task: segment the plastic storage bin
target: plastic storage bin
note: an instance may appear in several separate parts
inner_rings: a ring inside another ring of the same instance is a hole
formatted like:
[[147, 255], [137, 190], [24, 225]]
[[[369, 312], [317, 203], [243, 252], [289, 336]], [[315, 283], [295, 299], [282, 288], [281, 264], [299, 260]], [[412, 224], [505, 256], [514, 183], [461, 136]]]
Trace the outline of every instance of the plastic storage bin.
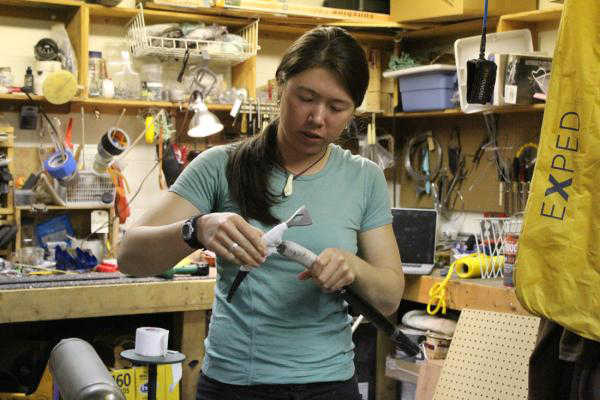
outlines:
[[456, 89], [457, 82], [456, 73], [456, 67], [452, 65], [435, 64], [432, 65], [416, 67], [395, 71], [387, 71], [382, 75], [387, 78], [397, 78], [402, 101], [402, 107], [404, 112], [440, 110], [451, 108], [455, 106], [451, 100]]

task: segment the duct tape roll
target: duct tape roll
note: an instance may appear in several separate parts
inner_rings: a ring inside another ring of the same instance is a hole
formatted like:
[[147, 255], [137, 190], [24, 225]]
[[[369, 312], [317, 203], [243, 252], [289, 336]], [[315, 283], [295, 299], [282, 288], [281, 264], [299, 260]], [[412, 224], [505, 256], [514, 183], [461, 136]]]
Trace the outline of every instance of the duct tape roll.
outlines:
[[135, 353], [139, 355], [153, 357], [161, 357], [166, 355], [168, 350], [168, 341], [169, 331], [165, 329], [154, 327], [141, 327], [136, 329], [135, 348]]
[[56, 179], [62, 181], [67, 181], [71, 179], [75, 174], [77, 167], [76, 162], [73, 155], [70, 151], [65, 150], [64, 155], [59, 152], [54, 153], [44, 161], [44, 167], [49, 174]]
[[456, 260], [454, 264], [456, 274], [461, 278], [478, 278], [482, 276], [482, 270], [485, 270], [487, 265], [494, 265], [500, 268], [504, 265], [504, 256], [493, 256], [493, 257], [480, 253], [475, 253]]

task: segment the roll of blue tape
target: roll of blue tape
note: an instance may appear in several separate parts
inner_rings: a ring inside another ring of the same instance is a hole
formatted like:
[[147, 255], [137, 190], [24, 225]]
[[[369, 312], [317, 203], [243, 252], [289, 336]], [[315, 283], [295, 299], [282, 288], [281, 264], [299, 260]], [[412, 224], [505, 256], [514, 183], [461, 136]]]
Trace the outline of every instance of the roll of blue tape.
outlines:
[[73, 176], [75, 172], [77, 167], [76, 162], [73, 155], [70, 151], [65, 151], [66, 159], [63, 159], [63, 156], [60, 152], [54, 153], [44, 161], [44, 167], [48, 173], [56, 179], [61, 180], [67, 180]]

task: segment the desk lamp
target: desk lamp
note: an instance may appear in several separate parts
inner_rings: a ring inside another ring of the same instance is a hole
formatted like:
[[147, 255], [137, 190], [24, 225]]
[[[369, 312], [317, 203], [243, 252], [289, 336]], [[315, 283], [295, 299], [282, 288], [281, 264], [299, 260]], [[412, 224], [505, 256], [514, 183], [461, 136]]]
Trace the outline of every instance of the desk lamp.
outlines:
[[213, 113], [209, 111], [204, 101], [202, 92], [196, 89], [191, 96], [192, 101], [189, 107], [194, 113], [189, 125], [187, 133], [189, 137], [207, 137], [218, 133], [224, 129], [223, 125]]

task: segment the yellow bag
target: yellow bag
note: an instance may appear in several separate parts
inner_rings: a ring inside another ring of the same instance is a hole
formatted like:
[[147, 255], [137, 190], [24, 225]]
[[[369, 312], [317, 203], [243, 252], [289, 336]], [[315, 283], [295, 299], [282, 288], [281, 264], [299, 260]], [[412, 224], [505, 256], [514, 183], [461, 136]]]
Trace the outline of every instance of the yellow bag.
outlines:
[[564, 5], [552, 67], [550, 88], [542, 126], [538, 156], [525, 215], [524, 228], [520, 238], [515, 274], [516, 293], [523, 306], [533, 313], [543, 316], [586, 338], [600, 341], [600, 101], [600, 0], [567, 0]]

